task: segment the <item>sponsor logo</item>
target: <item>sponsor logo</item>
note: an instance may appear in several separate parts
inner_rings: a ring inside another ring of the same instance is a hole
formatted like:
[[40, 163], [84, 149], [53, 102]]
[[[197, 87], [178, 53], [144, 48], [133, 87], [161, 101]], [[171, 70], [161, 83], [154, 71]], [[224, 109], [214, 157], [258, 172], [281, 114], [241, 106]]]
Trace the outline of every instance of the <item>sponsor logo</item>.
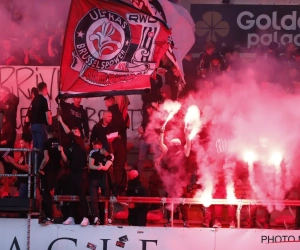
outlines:
[[[292, 14], [285, 15], [280, 19], [276, 10], [271, 15], [263, 14], [256, 16], [250, 11], [242, 11], [237, 17], [237, 24], [239, 28], [246, 31], [251, 29], [255, 29], [255, 32], [251, 33], [248, 33], [247, 42], [247, 47], [250, 48], [259, 44], [267, 46], [272, 42], [281, 43], [279, 44], [285, 45], [288, 43], [293, 43], [297, 46], [300, 46], [300, 34], [290, 34], [290, 32], [294, 32], [300, 29], [300, 17], [297, 16], [297, 11], [292, 11]], [[276, 31], [273, 33], [269, 33], [263, 32], [271, 29]], [[288, 33], [283, 33], [284, 30]], [[278, 35], [278, 30], [280, 32]]]
[[230, 30], [228, 22], [222, 20], [222, 15], [218, 12], [213, 11], [209, 11], [209, 12], [204, 13], [202, 17], [202, 21], [198, 21], [196, 24], [196, 35], [202, 37], [206, 37], [207, 41], [211, 40], [216, 42], [217, 41], [219, 37], [225, 37], [229, 34], [229, 30]]

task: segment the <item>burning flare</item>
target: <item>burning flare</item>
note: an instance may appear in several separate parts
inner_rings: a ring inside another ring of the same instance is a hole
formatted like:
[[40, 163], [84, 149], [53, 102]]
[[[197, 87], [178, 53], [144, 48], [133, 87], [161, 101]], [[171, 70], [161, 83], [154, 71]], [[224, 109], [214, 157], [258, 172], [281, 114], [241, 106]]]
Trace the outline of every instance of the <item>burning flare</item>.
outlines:
[[190, 141], [191, 140], [200, 132], [201, 128], [200, 112], [199, 108], [195, 105], [193, 105], [189, 107], [184, 120], [186, 129], [190, 130], [189, 137]]
[[168, 101], [165, 101], [162, 108], [169, 113], [167, 118], [163, 126], [164, 128], [166, 125], [174, 116], [179, 110], [181, 108], [181, 104], [179, 102], [175, 102], [167, 100]]

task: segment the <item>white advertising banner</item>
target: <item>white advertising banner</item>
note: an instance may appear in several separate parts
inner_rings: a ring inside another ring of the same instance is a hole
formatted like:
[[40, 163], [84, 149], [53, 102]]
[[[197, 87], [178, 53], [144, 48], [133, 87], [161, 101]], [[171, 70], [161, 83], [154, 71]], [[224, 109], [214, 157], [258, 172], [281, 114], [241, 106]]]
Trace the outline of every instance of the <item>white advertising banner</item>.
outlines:
[[[295, 230], [283, 230], [245, 229], [227, 229], [185, 228], [142, 227], [112, 226], [100, 226], [96, 227], [92, 226], [82, 227], [78, 225], [74, 226], [53, 225], [45, 226], [38, 225], [38, 220], [31, 220], [30, 241], [30, 250], [81, 250], [85, 249], [108, 250], [117, 250], [121, 249], [134, 250], [236, 250], [296, 250], [300, 249], [300, 244], [299, 240], [300, 232]], [[27, 219], [0, 219], [0, 250], [23, 250], [27, 249]]]
[[[23, 123], [21, 123], [21, 118], [24, 119], [24, 117], [30, 104], [30, 91], [32, 87], [36, 87], [39, 82], [43, 81], [48, 84], [49, 97], [51, 104], [51, 108], [54, 115], [56, 114], [58, 105], [55, 101], [55, 99], [58, 94], [58, 89], [59, 67], [25, 66], [0, 66], [0, 86], [8, 87], [12, 93], [19, 97], [18, 115], [17, 120], [17, 125], [20, 130]], [[106, 110], [102, 96], [95, 98], [83, 99], [82, 104], [87, 110], [89, 118], [90, 131], [94, 124], [99, 121], [98, 115], [101, 110]], [[129, 111], [129, 115], [132, 120], [129, 132], [137, 129], [141, 122], [141, 114], [140, 110], [142, 106], [141, 95], [133, 95], [129, 96], [130, 102]]]

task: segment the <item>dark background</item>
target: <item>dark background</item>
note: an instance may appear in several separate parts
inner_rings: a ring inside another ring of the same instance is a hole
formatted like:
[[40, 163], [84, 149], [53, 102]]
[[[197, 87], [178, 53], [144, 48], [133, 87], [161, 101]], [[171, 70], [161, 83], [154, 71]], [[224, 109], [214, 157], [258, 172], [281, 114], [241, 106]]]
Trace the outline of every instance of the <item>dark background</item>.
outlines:
[[[259, 15], [264, 14], [268, 15], [272, 20], [272, 12], [277, 11], [277, 25], [281, 26], [280, 22], [282, 17], [285, 15], [291, 15], [293, 11], [297, 11], [297, 20], [300, 16], [300, 10], [299, 6], [291, 5], [243, 5], [219, 4], [191, 4], [191, 15], [196, 25], [196, 31], [197, 29], [197, 21], [203, 21], [202, 16], [207, 12], [213, 12], [211, 11], [219, 12], [222, 16], [222, 21], [226, 21], [229, 25], [229, 32], [226, 37], [222, 37], [215, 33], [217, 38], [217, 45], [219, 50], [222, 43], [233, 46], [238, 45], [245, 51], [250, 52], [251, 50], [247, 49], [247, 44], [248, 34], [252, 33], [256, 33], [260, 36], [265, 33], [273, 33], [277, 31], [278, 35], [277, 41], [280, 42], [280, 38], [282, 34], [292, 34], [296, 35], [300, 33], [299, 26], [296, 31], [278, 30], [280, 31], [275, 30], [272, 26], [268, 29], [263, 31], [258, 29], [255, 24], [253, 28], [249, 30], [244, 30], [239, 27], [237, 23], [237, 18], [240, 13], [244, 11], [249, 11], [255, 15], [251, 20], [255, 20]], [[196, 53], [204, 50], [207, 39], [207, 34], [200, 37], [196, 35], [196, 40], [195, 44], [192, 49], [192, 52]], [[245, 17], [242, 19], [242, 23], [245, 24], [245, 19], [250, 20], [250, 17]], [[291, 23], [288, 19], [285, 24], [289, 25]], [[262, 20], [262, 24], [266, 24], [266, 20]], [[300, 42], [300, 39], [297, 40]]]

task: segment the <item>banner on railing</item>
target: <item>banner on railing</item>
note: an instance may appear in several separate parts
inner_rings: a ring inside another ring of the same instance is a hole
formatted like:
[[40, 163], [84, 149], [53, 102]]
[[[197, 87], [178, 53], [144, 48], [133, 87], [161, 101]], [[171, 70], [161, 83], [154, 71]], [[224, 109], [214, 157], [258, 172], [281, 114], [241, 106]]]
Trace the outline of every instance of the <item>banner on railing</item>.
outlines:
[[[280, 230], [228, 229], [186, 228], [140, 227], [92, 226], [83, 227], [79, 226], [50, 225], [45, 227], [38, 224], [38, 220], [31, 220], [30, 237], [30, 249], [33, 250], [80, 250], [86, 249], [107, 250], [116, 250], [120, 249], [135, 250], [180, 250], [184, 249], [193, 250], [205, 249], [206, 250], [251, 250], [255, 249], [264, 250], [296, 250], [300, 249], [300, 235], [299, 231], [291, 230]], [[27, 219], [0, 219], [0, 245], [2, 250], [23, 250], [27, 249]]]
[[[18, 128], [21, 130], [27, 110], [30, 104], [30, 91], [32, 87], [36, 87], [39, 82], [43, 81], [47, 83], [52, 112], [55, 116], [58, 105], [55, 101], [55, 99], [58, 94], [58, 85], [59, 67], [47, 67], [37, 66], [33, 67], [27, 66], [0, 66], [0, 86], [7, 86], [19, 99], [17, 123]], [[82, 105], [87, 109], [89, 120], [89, 126], [91, 130], [93, 126], [99, 120], [98, 115], [101, 110], [106, 110], [103, 98], [91, 98], [89, 99], [82, 99]], [[131, 120], [131, 129], [137, 129], [141, 122], [141, 114], [140, 110], [142, 106], [141, 96], [137, 95], [128, 96], [130, 100], [129, 113]]]

